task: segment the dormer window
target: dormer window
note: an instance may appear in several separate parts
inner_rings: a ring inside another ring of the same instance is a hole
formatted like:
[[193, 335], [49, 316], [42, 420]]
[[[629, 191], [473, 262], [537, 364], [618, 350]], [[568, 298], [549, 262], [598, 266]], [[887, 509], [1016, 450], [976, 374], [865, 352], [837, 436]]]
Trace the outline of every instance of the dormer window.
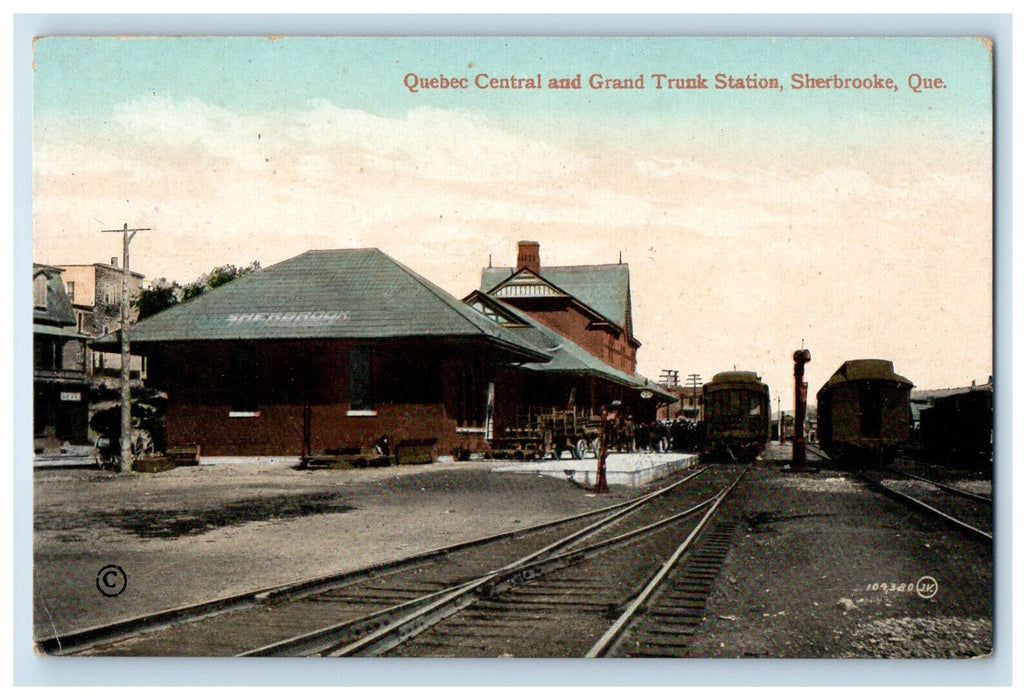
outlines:
[[34, 308], [44, 310], [48, 309], [48, 277], [44, 274], [38, 274], [33, 281], [33, 294]]
[[504, 312], [503, 310], [481, 300], [468, 301], [469, 306], [491, 320], [503, 326], [510, 327], [523, 327], [527, 325], [520, 320]]
[[475, 302], [470, 306], [490, 319], [501, 325], [507, 322], [505, 318], [494, 310], [486, 306], [479, 302]]

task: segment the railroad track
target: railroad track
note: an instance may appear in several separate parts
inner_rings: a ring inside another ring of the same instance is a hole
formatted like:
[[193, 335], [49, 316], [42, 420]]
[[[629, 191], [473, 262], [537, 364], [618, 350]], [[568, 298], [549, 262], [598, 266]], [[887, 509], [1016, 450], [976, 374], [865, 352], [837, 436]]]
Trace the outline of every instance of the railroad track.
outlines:
[[[685, 642], [698, 624], [711, 581], [719, 569], [735, 527], [719, 526], [717, 536], [685, 562], [685, 555], [747, 470], [742, 470], [731, 479], [725, 473], [716, 493], [661, 518], [657, 513], [602, 540], [597, 535], [591, 542], [537, 561], [515, 565], [497, 573], [491, 580], [459, 593], [452, 599], [417, 612], [392, 629], [383, 629], [320, 653], [330, 656], [372, 655], [494, 657], [498, 656], [559, 657], [598, 655], [597, 647], [607, 650], [617, 647], [629, 628], [640, 633], [637, 623], [664, 615], [669, 625], [678, 617]], [[675, 655], [676, 646], [668, 644], [660, 655]], [[645, 655], [660, 649], [660, 643], [650, 646]], [[713, 548], [722, 539], [723, 551]]]
[[701, 546], [686, 559], [685, 555], [726, 498], [746, 474], [744, 469], [728, 487], [718, 495], [702, 519], [643, 588], [621, 616], [592, 647], [586, 656], [683, 656], [690, 639], [701, 622], [712, 582], [719, 572], [734, 536], [736, 525], [731, 521], [719, 522]]
[[419, 608], [517, 560], [547, 557], [551, 552], [586, 541], [620, 522], [633, 523], [639, 510], [663, 508], [663, 502], [708, 471], [702, 468], [678, 479], [673, 483], [627, 502], [530, 527], [437, 549], [363, 569], [277, 586], [36, 641], [37, 647], [43, 653], [63, 655], [235, 655], [246, 653], [303, 655], [317, 652], [325, 642], [313, 641], [312, 629], [339, 639], [340, 627], [347, 626], [352, 636], [388, 625]]
[[[993, 502], [991, 498], [885, 465], [874, 465], [850, 470], [855, 476], [893, 498], [918, 511], [936, 518], [965, 533], [984, 542], [993, 542]], [[831, 463], [831, 459], [822, 452], [808, 446], [808, 450]]]
[[907, 479], [917, 480], [934, 486], [945, 491], [973, 501], [989, 504], [994, 503], [992, 498], [953, 486], [932, 480], [922, 476], [905, 471], [886, 466], [884, 470]]

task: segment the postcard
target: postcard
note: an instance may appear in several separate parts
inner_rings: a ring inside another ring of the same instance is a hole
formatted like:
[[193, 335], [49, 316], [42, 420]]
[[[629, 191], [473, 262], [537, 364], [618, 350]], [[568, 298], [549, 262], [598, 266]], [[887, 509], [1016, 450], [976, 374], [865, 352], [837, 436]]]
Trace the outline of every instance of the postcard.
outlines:
[[994, 527], [994, 45], [987, 37], [561, 37], [39, 36], [33, 46], [33, 636], [36, 655], [105, 657], [388, 656], [413, 658], [992, 659], [995, 652]]

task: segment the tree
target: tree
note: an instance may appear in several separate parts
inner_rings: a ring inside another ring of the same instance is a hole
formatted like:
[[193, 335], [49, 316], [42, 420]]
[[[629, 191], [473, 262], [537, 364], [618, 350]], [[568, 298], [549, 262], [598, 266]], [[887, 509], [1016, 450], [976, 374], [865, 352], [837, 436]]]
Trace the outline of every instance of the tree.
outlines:
[[254, 260], [251, 264], [245, 267], [238, 267], [232, 264], [228, 264], [215, 268], [196, 282], [195, 284], [203, 281], [207, 289], [214, 289], [238, 278], [260, 269], [260, 263]]
[[170, 283], [164, 278], [160, 278], [141, 291], [133, 303], [138, 312], [138, 320], [144, 319], [179, 303], [192, 299], [229, 282], [261, 269], [259, 261], [255, 261], [241, 268], [231, 263], [216, 267], [190, 284], [182, 285], [174, 281]]
[[179, 303], [182, 298], [182, 287], [176, 282], [169, 283], [165, 278], [160, 278], [139, 292], [133, 303], [138, 312], [138, 320], [144, 319]]

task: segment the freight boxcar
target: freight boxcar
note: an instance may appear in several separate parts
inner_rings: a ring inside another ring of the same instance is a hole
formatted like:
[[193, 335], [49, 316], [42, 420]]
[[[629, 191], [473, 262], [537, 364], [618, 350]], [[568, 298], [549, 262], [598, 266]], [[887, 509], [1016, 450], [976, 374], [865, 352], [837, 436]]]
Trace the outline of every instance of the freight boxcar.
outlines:
[[892, 361], [877, 359], [860, 359], [845, 362], [818, 392], [818, 440], [823, 450], [835, 460], [842, 462], [865, 460], [890, 462], [908, 440], [911, 423], [909, 396], [913, 385], [907, 378], [895, 373]]
[[920, 412], [920, 438], [923, 451], [928, 459], [963, 464], [979, 470], [988, 470], [992, 463], [993, 447], [993, 394], [991, 386], [982, 386], [935, 399], [932, 406]]
[[704, 384], [702, 397], [704, 448], [709, 456], [720, 459], [727, 454], [737, 461], [755, 459], [763, 451], [769, 435], [769, 424], [770, 400], [768, 387], [755, 372], [741, 371], [716, 373], [711, 382]]

